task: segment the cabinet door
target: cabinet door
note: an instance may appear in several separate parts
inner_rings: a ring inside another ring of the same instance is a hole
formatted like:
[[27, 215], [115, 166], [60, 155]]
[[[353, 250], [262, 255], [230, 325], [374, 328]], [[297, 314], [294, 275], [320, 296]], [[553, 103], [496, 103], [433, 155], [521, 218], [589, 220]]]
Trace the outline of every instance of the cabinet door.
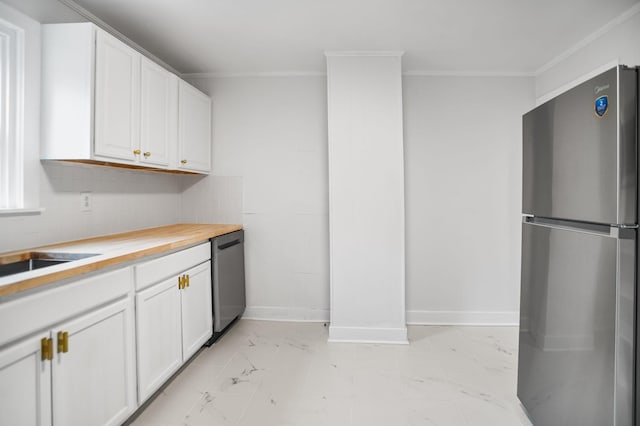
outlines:
[[[94, 425], [120, 425], [135, 409], [135, 344], [133, 336], [133, 301], [127, 298], [72, 320], [54, 329], [56, 352], [52, 363], [53, 425], [79, 426]], [[68, 332], [68, 341], [67, 353], [61, 346], [60, 332]]]
[[210, 98], [184, 81], [179, 82], [179, 110], [178, 127], [179, 131], [178, 142], [178, 169], [209, 172], [211, 168], [211, 103]]
[[136, 294], [137, 360], [138, 388], [138, 398], [140, 404], [154, 393], [182, 364], [180, 294], [178, 287], [178, 278], [174, 277], [144, 290]]
[[51, 425], [51, 362], [47, 360], [43, 361], [41, 357], [41, 338], [50, 337], [50, 333], [43, 335], [26, 339], [0, 352], [0, 425], [26, 425], [40, 426]]
[[139, 148], [139, 112], [140, 90], [140, 54], [104, 31], [98, 30], [96, 40], [95, 129], [94, 151], [95, 155], [134, 162], [136, 158], [134, 151]]
[[188, 277], [189, 285], [181, 291], [182, 316], [182, 348], [183, 358], [186, 362], [212, 335], [212, 309], [211, 286], [211, 262], [208, 261], [189, 270], [185, 273]]
[[146, 58], [141, 57], [141, 109], [140, 132], [140, 146], [142, 153], [140, 157], [141, 162], [157, 166], [168, 167], [170, 158], [170, 147], [175, 147], [177, 143], [177, 77]]

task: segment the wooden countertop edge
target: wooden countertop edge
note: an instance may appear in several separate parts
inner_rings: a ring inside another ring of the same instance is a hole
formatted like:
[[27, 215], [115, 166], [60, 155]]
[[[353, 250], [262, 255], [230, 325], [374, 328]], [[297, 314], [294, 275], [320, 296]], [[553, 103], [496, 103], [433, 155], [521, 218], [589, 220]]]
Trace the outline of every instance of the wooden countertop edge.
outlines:
[[[129, 240], [147, 237], [162, 238], [170, 235], [163, 235], [163, 231], [170, 231], [175, 238], [184, 233], [185, 237], [177, 240], [141, 249], [134, 249], [130, 252], [120, 254], [105, 258], [81, 265], [75, 266], [69, 265], [68, 269], [48, 273], [35, 277], [0, 286], [0, 298], [84, 274], [122, 263], [135, 260], [152, 255], [170, 251], [204, 242], [212, 238], [242, 229], [242, 225], [201, 225], [179, 224], [109, 235], [68, 242], [31, 249], [29, 251], [41, 251], [54, 249], [58, 250], [78, 244], [85, 244], [91, 242]], [[216, 231], [201, 229], [201, 228], [216, 228]], [[27, 251], [20, 252], [14, 252], [17, 256]], [[190, 228], [198, 228], [191, 231]]]

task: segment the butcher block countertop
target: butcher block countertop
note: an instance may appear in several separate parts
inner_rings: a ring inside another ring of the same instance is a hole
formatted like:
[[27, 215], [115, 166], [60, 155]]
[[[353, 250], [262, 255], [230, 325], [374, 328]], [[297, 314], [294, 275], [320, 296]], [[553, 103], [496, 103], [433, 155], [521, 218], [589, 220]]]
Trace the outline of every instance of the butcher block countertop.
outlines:
[[73, 241], [7, 253], [0, 254], [0, 265], [28, 259], [31, 252], [62, 253], [91, 253], [97, 255], [35, 270], [18, 273], [0, 278], [0, 298], [91, 272], [122, 263], [133, 261], [144, 257], [188, 247], [206, 241], [211, 238], [242, 229], [242, 225], [218, 224], [176, 224]]

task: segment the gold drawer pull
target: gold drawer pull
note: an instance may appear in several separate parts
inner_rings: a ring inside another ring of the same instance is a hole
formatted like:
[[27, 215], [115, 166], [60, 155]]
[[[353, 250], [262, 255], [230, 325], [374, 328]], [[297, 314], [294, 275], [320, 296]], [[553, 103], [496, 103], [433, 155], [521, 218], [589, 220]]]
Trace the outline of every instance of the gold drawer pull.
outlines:
[[58, 332], [58, 336], [57, 334], [58, 340], [57, 349], [58, 353], [67, 353], [68, 351], [68, 332]]
[[134, 151], [133, 149], [133, 154], [135, 155], [139, 155], [141, 154], [141, 150], [139, 149], [135, 149]]
[[185, 282], [186, 287], [189, 287], [189, 275], [186, 275], [185, 278], [186, 281]]
[[183, 159], [182, 161], [181, 159], [181, 164], [187, 164], [188, 160], [187, 162], [187, 159]]
[[53, 358], [53, 340], [50, 338], [46, 338], [46, 337], [41, 339], [41, 360], [43, 361], [48, 360], [52, 360]]
[[178, 287], [179, 289], [183, 289], [184, 287], [184, 283], [183, 276], [179, 276], [181, 277], [178, 277]]
[[151, 153], [147, 151], [148, 152], [144, 152], [144, 156], [146, 157], [150, 157], [151, 155]]

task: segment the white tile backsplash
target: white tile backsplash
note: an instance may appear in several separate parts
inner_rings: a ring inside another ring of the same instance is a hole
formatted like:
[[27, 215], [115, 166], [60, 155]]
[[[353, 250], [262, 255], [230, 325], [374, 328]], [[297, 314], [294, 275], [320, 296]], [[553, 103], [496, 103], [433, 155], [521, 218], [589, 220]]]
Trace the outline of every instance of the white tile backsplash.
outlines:
[[242, 224], [242, 210], [243, 178], [235, 176], [215, 176], [211, 175], [205, 177], [183, 176], [181, 182], [182, 191], [180, 205], [181, 215], [181, 221], [196, 223], [225, 223]]
[[241, 223], [245, 230], [245, 255], [248, 310], [254, 315], [272, 318], [288, 318], [305, 319], [325, 317], [329, 299], [328, 234], [328, 198], [326, 102], [326, 78], [322, 76], [304, 77], [264, 77], [195, 79], [193, 83], [212, 96], [214, 121], [213, 168], [214, 175], [199, 181], [191, 177], [183, 177], [182, 220]]
[[[106, 234], [175, 223], [180, 221], [180, 177], [174, 175], [70, 163], [52, 162], [42, 162], [40, 176], [40, 204], [45, 210], [42, 214], [21, 216], [0, 217], [0, 252], [16, 250], [59, 242]], [[92, 192], [92, 211], [82, 212], [80, 206], [80, 192]]]

